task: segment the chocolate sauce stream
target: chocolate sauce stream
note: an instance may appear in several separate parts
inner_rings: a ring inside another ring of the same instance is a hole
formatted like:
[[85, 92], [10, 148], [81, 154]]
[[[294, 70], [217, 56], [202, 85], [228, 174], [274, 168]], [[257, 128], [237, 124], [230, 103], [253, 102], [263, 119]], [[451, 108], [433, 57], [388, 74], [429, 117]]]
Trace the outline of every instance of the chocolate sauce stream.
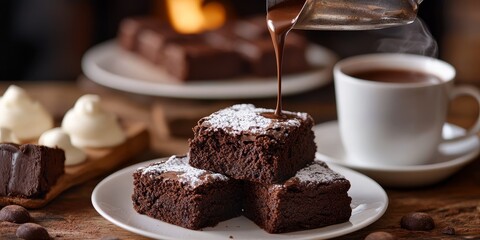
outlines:
[[277, 68], [277, 82], [278, 86], [277, 95], [277, 103], [275, 113], [276, 118], [282, 118], [282, 69], [283, 53], [285, 41], [286, 37], [288, 33], [293, 27], [302, 8], [306, 0], [286, 0], [268, 9], [267, 14], [267, 25], [271, 36], [275, 51]]

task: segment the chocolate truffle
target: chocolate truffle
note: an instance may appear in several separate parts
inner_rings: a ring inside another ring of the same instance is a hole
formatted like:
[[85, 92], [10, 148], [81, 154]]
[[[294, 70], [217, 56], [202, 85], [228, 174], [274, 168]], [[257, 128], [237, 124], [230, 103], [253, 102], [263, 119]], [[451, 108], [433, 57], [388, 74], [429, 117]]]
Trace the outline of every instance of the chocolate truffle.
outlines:
[[435, 226], [433, 218], [428, 214], [427, 213], [419, 212], [414, 212], [406, 215], [401, 218], [401, 227], [408, 230], [421, 231], [427, 231], [432, 230]]
[[51, 239], [49, 234], [47, 230], [43, 227], [37, 224], [33, 223], [25, 223], [21, 225], [20, 225], [17, 230], [16, 232], [16, 236], [23, 239], [30, 240], [46, 240]]
[[16, 205], [9, 205], [0, 210], [0, 221], [6, 221], [14, 223], [24, 223], [28, 222], [32, 219], [31, 218], [29, 213], [24, 207]]

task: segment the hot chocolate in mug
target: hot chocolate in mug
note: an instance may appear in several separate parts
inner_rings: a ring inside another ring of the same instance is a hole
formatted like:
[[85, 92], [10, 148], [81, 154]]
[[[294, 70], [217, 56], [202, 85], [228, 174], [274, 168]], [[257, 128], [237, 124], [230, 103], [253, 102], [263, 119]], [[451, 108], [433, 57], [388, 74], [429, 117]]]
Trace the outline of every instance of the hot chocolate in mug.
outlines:
[[480, 117], [472, 128], [463, 136], [447, 140], [442, 138], [442, 129], [445, 123], [448, 110], [449, 102], [459, 96], [465, 95], [472, 96], [480, 105], [480, 92], [472, 86], [454, 86], [455, 70], [450, 64], [440, 60], [424, 56], [396, 53], [384, 53], [351, 57], [338, 62], [334, 68], [334, 77], [339, 125], [341, 137], [349, 160], [358, 164], [379, 166], [380, 165], [413, 165], [424, 164], [433, 160], [438, 152], [438, 145], [446, 141], [458, 141], [477, 133], [480, 129]]

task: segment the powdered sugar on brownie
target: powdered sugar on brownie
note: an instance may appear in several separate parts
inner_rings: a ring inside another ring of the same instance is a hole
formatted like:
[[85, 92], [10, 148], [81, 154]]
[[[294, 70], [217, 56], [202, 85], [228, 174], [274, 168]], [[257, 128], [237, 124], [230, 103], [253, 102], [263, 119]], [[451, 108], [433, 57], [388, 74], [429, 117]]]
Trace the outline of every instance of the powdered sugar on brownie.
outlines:
[[285, 187], [291, 181], [295, 182], [294, 178], [295, 179], [299, 179], [297, 180], [301, 183], [328, 184], [333, 182], [337, 180], [346, 180], [344, 176], [331, 170], [324, 162], [317, 160], [316, 159], [313, 163], [302, 169], [297, 172], [296, 175], [288, 180], [283, 184], [274, 184], [272, 190]]
[[208, 182], [213, 180], [226, 181], [230, 179], [222, 174], [214, 173], [208, 171], [200, 169], [195, 168], [189, 165], [189, 156], [171, 156], [166, 162], [162, 163], [155, 163], [150, 165], [146, 167], [142, 167], [137, 170], [143, 174], [148, 174], [153, 177], [165, 173], [174, 173], [180, 182], [188, 185], [194, 188], [200, 185]]
[[326, 183], [329, 183], [333, 181], [338, 180], [345, 179], [345, 177], [340, 174], [337, 173], [332, 170], [324, 163], [320, 161], [316, 160], [312, 163], [312, 164], [300, 170], [296, 173], [295, 178], [298, 178], [300, 182]]
[[251, 104], [237, 104], [214, 113], [209, 116], [202, 119], [204, 124], [209, 124], [212, 128], [221, 129], [233, 134], [241, 134], [245, 132], [252, 134], [264, 134], [267, 130], [272, 129], [281, 128], [287, 126], [300, 126], [302, 121], [306, 120], [308, 118], [308, 114], [295, 112], [283, 111], [285, 114], [296, 117], [284, 120], [280, 120], [268, 118], [261, 115], [263, 113], [273, 113], [274, 109], [257, 108]]

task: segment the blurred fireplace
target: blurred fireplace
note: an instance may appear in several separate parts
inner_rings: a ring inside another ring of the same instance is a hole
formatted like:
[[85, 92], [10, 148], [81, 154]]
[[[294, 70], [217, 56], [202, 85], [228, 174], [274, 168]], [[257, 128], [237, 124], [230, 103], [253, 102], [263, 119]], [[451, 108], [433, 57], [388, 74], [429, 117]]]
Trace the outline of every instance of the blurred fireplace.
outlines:
[[230, 20], [260, 14], [265, 14], [265, 1], [257, 0], [172, 0], [156, 0], [152, 9], [152, 14], [164, 20], [169, 21], [179, 32], [189, 33], [213, 29], [219, 26], [226, 20]]
[[227, 4], [223, 1], [210, 1], [206, 2], [203, 0], [163, 0], [163, 3], [160, 9], [164, 10], [167, 19], [170, 24], [177, 32], [186, 34], [197, 33], [215, 29], [221, 27], [227, 19], [228, 11]]

